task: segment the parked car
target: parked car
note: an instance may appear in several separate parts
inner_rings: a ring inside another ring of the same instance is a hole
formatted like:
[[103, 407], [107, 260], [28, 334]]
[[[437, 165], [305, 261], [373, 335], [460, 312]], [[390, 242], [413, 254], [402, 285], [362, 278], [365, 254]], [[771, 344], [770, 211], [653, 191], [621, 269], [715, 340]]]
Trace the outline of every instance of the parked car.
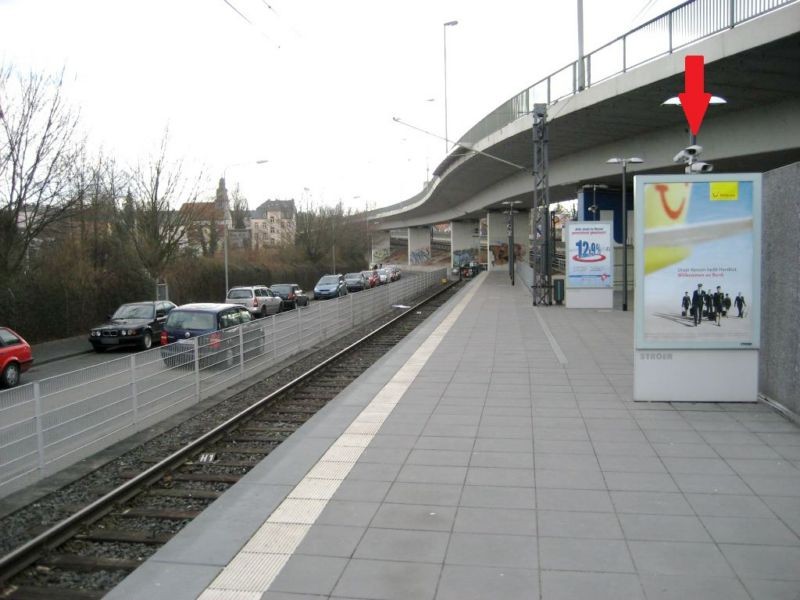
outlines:
[[346, 287], [348, 292], [359, 291], [369, 288], [369, 283], [368, 281], [361, 272], [356, 272], [352, 273], [347, 273], [344, 277]]
[[367, 279], [370, 289], [378, 285], [378, 274], [374, 271], [363, 271], [362, 273]]
[[[238, 363], [240, 358], [239, 327], [245, 327], [254, 320], [247, 307], [231, 304], [197, 303], [183, 305], [171, 311], [161, 334], [161, 355], [165, 365], [172, 367], [184, 365], [193, 361], [194, 338], [198, 338], [198, 352], [201, 367], [220, 365], [228, 367]], [[245, 360], [250, 354], [263, 352], [265, 344], [264, 333], [260, 328], [249, 327], [243, 332]]]
[[401, 269], [396, 265], [391, 265], [389, 268], [392, 281], [396, 281], [400, 279], [401, 277]]
[[124, 346], [136, 346], [143, 350], [150, 349], [154, 342], [158, 343], [162, 329], [168, 315], [175, 307], [174, 303], [167, 301], [144, 301], [124, 304], [108, 317], [107, 322], [91, 329], [88, 340], [96, 352], [103, 352], [109, 348]]
[[243, 286], [232, 288], [228, 291], [225, 302], [229, 304], [234, 304], [243, 306], [255, 317], [261, 316], [262, 317], [280, 312], [282, 304], [282, 299], [276, 294], [275, 294], [266, 286]]
[[325, 275], [320, 279], [314, 288], [314, 299], [328, 299], [343, 296], [347, 294], [347, 289], [344, 278], [340, 273], [336, 275]]
[[387, 284], [391, 282], [389, 271], [386, 269], [382, 268], [377, 271], [379, 279], [379, 284], [384, 285], [382, 284]]
[[273, 284], [270, 288], [272, 292], [280, 297], [283, 303], [283, 309], [295, 308], [298, 306], [308, 306], [309, 298], [303, 291], [298, 284]]
[[20, 376], [30, 368], [33, 362], [32, 351], [30, 346], [22, 337], [12, 330], [6, 327], [0, 327], [0, 386], [9, 388], [17, 386], [20, 381]]

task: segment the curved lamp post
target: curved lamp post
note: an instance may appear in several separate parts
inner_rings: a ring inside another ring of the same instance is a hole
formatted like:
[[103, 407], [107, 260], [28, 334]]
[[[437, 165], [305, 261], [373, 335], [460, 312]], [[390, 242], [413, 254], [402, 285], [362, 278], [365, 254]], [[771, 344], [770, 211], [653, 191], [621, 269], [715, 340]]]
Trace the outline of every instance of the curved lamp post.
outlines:
[[[224, 230], [223, 245], [224, 263], [225, 285], [225, 295], [226, 299], [229, 288], [228, 248], [228, 234], [229, 224], [231, 220], [231, 216], [229, 207], [226, 203], [224, 218]], [[262, 165], [268, 163], [269, 159], [260, 159], [260, 160], [241, 162], [227, 165], [223, 168], [223, 183], [226, 187], [226, 173], [229, 168], [247, 165]]]

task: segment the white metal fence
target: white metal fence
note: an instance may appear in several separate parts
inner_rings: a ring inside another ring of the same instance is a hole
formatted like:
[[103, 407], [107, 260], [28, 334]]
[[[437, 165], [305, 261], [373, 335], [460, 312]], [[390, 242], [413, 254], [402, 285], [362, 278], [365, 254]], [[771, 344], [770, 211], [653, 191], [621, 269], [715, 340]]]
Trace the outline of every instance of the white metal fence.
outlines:
[[392, 305], [409, 300], [446, 277], [446, 269], [408, 274], [396, 282], [332, 300], [311, 303], [309, 307], [278, 314], [217, 332], [126, 356], [97, 365], [0, 392], [0, 497], [53, 473], [173, 414], [305, 350], [389, 311]]

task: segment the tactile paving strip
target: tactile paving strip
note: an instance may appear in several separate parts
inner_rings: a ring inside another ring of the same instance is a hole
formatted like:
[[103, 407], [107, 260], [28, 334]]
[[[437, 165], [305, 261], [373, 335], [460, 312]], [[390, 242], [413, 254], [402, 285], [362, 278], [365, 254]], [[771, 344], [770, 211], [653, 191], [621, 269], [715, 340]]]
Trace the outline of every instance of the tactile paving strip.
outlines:
[[197, 600], [260, 600], [261, 594], [267, 590], [321, 513], [336, 490], [352, 469], [361, 454], [371, 441], [446, 334], [466, 307], [485, 278], [484, 273], [468, 292], [372, 400], [269, 517], [243, 548]]

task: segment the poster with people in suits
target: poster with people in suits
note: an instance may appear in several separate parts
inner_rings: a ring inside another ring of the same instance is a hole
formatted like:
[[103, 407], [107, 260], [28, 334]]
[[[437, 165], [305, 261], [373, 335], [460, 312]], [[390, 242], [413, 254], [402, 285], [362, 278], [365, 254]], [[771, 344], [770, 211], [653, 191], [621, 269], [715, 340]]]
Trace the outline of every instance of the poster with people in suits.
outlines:
[[744, 174], [711, 175], [636, 176], [636, 212], [637, 274], [636, 335], [638, 348], [757, 348], [759, 334], [758, 299], [760, 280], [760, 175]]

